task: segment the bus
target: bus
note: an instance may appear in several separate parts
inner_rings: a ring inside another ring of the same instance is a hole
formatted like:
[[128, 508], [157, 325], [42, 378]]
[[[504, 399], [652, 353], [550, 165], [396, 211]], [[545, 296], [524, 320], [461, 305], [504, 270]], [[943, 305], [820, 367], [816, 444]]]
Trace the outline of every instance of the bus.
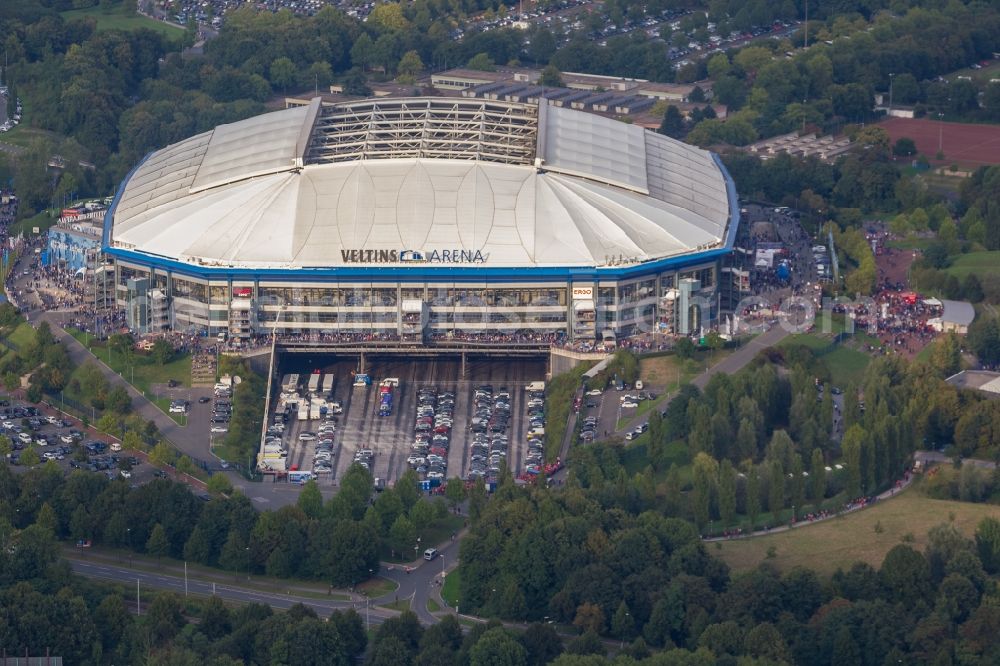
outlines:
[[303, 484], [314, 478], [313, 472], [309, 471], [297, 470], [299, 471], [288, 471], [288, 481], [291, 483]]

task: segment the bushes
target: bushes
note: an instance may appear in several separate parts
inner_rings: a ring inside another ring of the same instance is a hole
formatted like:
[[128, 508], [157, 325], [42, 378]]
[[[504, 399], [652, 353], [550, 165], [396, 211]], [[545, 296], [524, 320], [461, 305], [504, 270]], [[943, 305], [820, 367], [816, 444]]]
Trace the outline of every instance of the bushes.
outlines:
[[567, 423], [575, 392], [579, 388], [584, 373], [590, 368], [592, 364], [585, 363], [579, 365], [568, 372], [555, 377], [549, 382], [546, 393], [546, 458], [550, 463], [557, 458], [566, 432]]

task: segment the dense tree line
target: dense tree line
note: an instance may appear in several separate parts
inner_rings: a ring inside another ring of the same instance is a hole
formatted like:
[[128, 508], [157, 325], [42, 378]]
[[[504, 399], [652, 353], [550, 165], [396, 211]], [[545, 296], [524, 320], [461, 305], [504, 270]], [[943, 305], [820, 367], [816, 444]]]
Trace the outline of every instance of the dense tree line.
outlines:
[[870, 664], [922, 663], [964, 655], [969, 663], [986, 663], [997, 657], [992, 635], [1000, 625], [1000, 615], [994, 606], [1000, 526], [995, 519], [984, 519], [973, 541], [946, 524], [931, 530], [929, 547], [922, 553], [903, 543], [890, 550], [879, 570], [861, 562], [825, 581], [809, 570], [799, 568], [783, 574], [766, 565], [736, 577], [710, 555], [689, 523], [641, 508], [634, 500], [645, 492], [640, 484], [613, 479], [594, 489], [571, 483], [559, 490], [503, 486], [480, 515], [462, 549], [461, 606], [486, 615], [531, 621], [547, 617], [578, 626], [583, 636], [573, 641], [573, 654], [562, 655], [555, 663], [565, 665], [603, 663], [578, 653], [602, 655], [607, 648], [594, 638], [599, 635], [634, 643], [629, 652], [643, 653], [649, 646], [665, 649], [648, 664], [736, 663], [738, 656], [761, 660], [740, 663]]
[[[816, 125], [824, 132], [836, 131], [845, 124], [873, 120], [874, 90], [888, 91], [890, 74], [897, 76], [893, 84], [894, 98], [903, 103], [924, 100], [933, 111], [961, 114], [979, 109], [976, 87], [970, 82], [941, 83], [933, 79], [979, 60], [991, 58], [1000, 43], [1000, 11], [980, 4], [953, 3], [941, 8], [915, 7], [898, 16], [882, 13], [865, 29], [847, 33], [851, 38], [831, 40], [832, 44], [822, 42], [793, 54], [791, 42], [774, 42], [746, 47], [735, 53], [718, 54], [707, 60], [704, 73], [713, 78], [715, 99], [730, 106], [727, 121], [705, 120], [688, 137], [688, 141], [702, 145], [721, 143], [744, 145], [762, 136], [769, 136]], [[820, 38], [837, 36], [836, 20], [826, 36], [821, 29]]]
[[[77, 471], [65, 478], [59, 467], [45, 465], [15, 476], [5, 464], [0, 471], [0, 496], [7, 500], [0, 509], [0, 513], [20, 529], [49, 515], [55, 537], [68, 540], [89, 539], [99, 544], [192, 561], [233, 571], [249, 571], [280, 577], [298, 577], [323, 580], [337, 586], [349, 586], [369, 578], [379, 567], [380, 552], [407, 559], [417, 541], [418, 532], [448, 516], [448, 504], [460, 501], [464, 494], [460, 483], [451, 488], [447, 500], [422, 498], [413, 472], [407, 474], [392, 488], [379, 493], [374, 500], [371, 476], [361, 467], [353, 466], [341, 481], [337, 496], [325, 503], [314, 481], [300, 493], [297, 505], [258, 513], [244, 494], [219, 495], [207, 502], [195, 497], [185, 485], [160, 479], [134, 489], [121, 479], [110, 481], [102, 475]], [[474, 494], [478, 503], [486, 496], [482, 486]]]
[[341, 666], [352, 664], [366, 650], [367, 638], [361, 617], [353, 610], [335, 612], [328, 618], [319, 618], [313, 610], [298, 604], [284, 613], [274, 613], [270, 607], [254, 603], [230, 609], [217, 597], [192, 602], [169, 592], [144, 592], [142, 615], [137, 617], [119, 588], [75, 578], [66, 562], [60, 559], [51, 510], [36, 516], [34, 523], [20, 529], [12, 526], [6, 518], [0, 520], [0, 640], [9, 654], [62, 657], [64, 663], [83, 664], [132, 663], [228, 666], [238, 664], [319, 664]]
[[266, 379], [251, 370], [248, 364], [238, 357], [226, 356], [220, 362], [220, 375], [228, 375], [234, 378], [238, 377], [241, 381], [235, 385], [232, 398], [232, 409], [228, 432], [225, 438], [225, 443], [239, 452], [241, 461], [256, 454], [260, 445], [265, 406]]
[[[955, 3], [939, 9], [895, 2], [892, 16], [871, 3], [842, 3], [813, 9], [816, 36], [853, 35], [828, 47], [822, 43], [787, 60], [783, 55], [791, 46], [780, 42], [716, 56], [675, 72], [666, 56], [670, 30], [663, 40], [649, 40], [641, 30], [609, 37], [603, 45], [591, 37], [606, 24], [625, 25], [673, 9], [708, 9], [685, 16], [679, 35], [704, 29], [708, 18], [720, 24], [719, 32], [803, 15], [802, 3], [615, 2], [584, 17], [585, 23], [562, 47], [546, 28], [470, 30], [460, 39], [453, 38], [455, 26], [477, 10], [503, 11], [499, 3], [422, 1], [408, 4], [381, 3], [363, 23], [329, 6], [310, 17], [243, 9], [228, 13], [218, 37], [208, 42], [204, 57], [179, 57], [180, 42], [147, 30], [98, 32], [93, 18], [64, 19], [58, 12], [66, 3], [17, 0], [0, 12], [0, 24], [12, 79], [31, 110], [26, 122], [70, 137], [56, 147], [47, 141], [17, 159], [18, 187], [24, 200], [23, 215], [73, 194], [107, 193], [146, 152], [221, 124], [260, 113], [266, 100], [277, 92], [325, 87], [339, 78], [348, 90], [364, 93], [366, 77], [401, 74], [411, 79], [425, 66], [438, 68], [478, 61], [501, 64], [524, 62], [570, 70], [662, 80], [714, 77], [716, 99], [730, 106], [731, 116], [725, 123], [710, 117], [697, 125], [689, 139], [696, 143], [741, 143], [808, 124], [827, 126], [866, 119], [871, 109], [871, 90], [886, 88], [890, 71], [895, 74], [901, 102], [915, 96], [934, 109], [942, 99], [953, 105], [970, 96], [923, 82], [996, 51], [1000, 24], [995, 7]], [[71, 157], [54, 197], [45, 177], [45, 161], [54, 150]], [[873, 193], [845, 192], [853, 207], [869, 208]], [[864, 30], [842, 14], [856, 11], [858, 20], [874, 19], [871, 30]], [[79, 169], [79, 158], [96, 163], [97, 170]]]

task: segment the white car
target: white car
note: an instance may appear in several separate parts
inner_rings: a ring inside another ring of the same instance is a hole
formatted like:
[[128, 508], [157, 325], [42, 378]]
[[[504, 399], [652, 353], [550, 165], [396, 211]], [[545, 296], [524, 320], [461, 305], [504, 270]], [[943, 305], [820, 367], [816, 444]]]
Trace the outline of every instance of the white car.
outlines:
[[186, 413], [187, 409], [186, 404], [182, 403], [172, 403], [169, 408], [169, 413]]
[[627, 401], [622, 403], [622, 408], [630, 409], [639, 407], [638, 403], [630, 401]]
[[228, 433], [228, 427], [224, 424], [213, 424], [210, 430], [211, 433]]
[[66, 444], [71, 444], [75, 441], [72, 435], [68, 434], [63, 434], [65, 435], [60, 436], [60, 441]]
[[301, 432], [298, 436], [299, 441], [313, 441], [317, 439], [317, 434], [310, 432]]
[[124, 470], [120, 470], [120, 473], [123, 478], [127, 479], [131, 478], [131, 472], [123, 469]]
[[18, 434], [19, 440], [26, 444], [30, 444], [32, 440], [31, 434], [24, 432]]
[[15, 425], [12, 421], [3, 421], [2, 426], [7, 429], [13, 429]]
[[590, 389], [592, 390], [586, 392], [587, 397], [588, 396], [598, 396], [602, 395], [602, 391], [598, 389]]

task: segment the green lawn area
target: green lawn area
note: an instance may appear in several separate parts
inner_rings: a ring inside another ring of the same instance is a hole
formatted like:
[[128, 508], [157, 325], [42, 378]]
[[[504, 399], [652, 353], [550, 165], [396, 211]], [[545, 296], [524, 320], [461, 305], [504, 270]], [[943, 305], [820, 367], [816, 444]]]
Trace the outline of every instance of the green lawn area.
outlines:
[[11, 344], [19, 349], [23, 349], [34, 340], [35, 332], [31, 325], [26, 322], [21, 322], [6, 338]]
[[981, 279], [984, 274], [1000, 273], [1000, 251], [984, 251], [959, 255], [953, 258], [952, 263], [944, 272], [955, 276], [960, 280], [970, 273], [976, 273]]
[[61, 12], [62, 17], [66, 20], [87, 17], [95, 18], [98, 31], [113, 30], [119, 30], [130, 31], [145, 28], [178, 40], [182, 37], [184, 30], [180, 27], [136, 14], [126, 15], [120, 11], [105, 12], [98, 6]]
[[447, 574], [443, 585], [441, 589], [441, 594], [442, 598], [449, 606], [453, 608], [457, 606], [459, 602], [460, 574], [458, 568]]
[[[900, 495], [882, 502], [871, 508], [790, 531], [749, 539], [719, 542], [709, 545], [709, 550], [724, 561], [735, 571], [747, 571], [766, 560], [784, 572], [796, 566], [807, 566], [822, 575], [830, 575], [840, 568], [846, 569], [859, 560], [878, 568], [890, 548], [913, 536], [912, 546], [920, 552], [927, 546], [927, 531], [935, 525], [952, 520], [963, 535], [971, 538], [979, 521], [986, 516], [997, 516], [1000, 510], [997, 506], [931, 499], [920, 491], [919, 487], [909, 489]], [[768, 552], [772, 547], [774, 556], [769, 559]]]
[[376, 598], [392, 592], [398, 587], [395, 582], [388, 579], [377, 576], [373, 578], [361, 583], [356, 587], [356, 591], [361, 594], [370, 598]]
[[912, 250], [916, 249], [920, 250], [924, 250], [934, 242], [934, 239], [912, 237], [914, 238], [906, 238], [888, 241], [886, 245], [893, 248], [908, 250]]
[[821, 357], [830, 370], [832, 383], [837, 386], [842, 387], [852, 383], [858, 383], [871, 360], [869, 356], [863, 352], [841, 346], [837, 348]]
[[9, 234], [17, 235], [23, 232], [26, 237], [32, 236], [34, 227], [39, 227], [39, 234], [43, 234], [58, 221], [58, 217], [54, 215], [50, 216], [47, 210], [43, 210], [31, 218], [26, 218], [11, 225]]
[[432, 598], [427, 598], [427, 610], [432, 613], [439, 612], [441, 608], [437, 601]]
[[191, 366], [190, 354], [179, 355], [165, 365], [159, 365], [149, 356], [138, 352], [134, 353], [134, 363], [130, 365], [123, 355], [108, 349], [104, 341], [91, 340], [86, 333], [69, 327], [67, 331], [82, 344], [86, 345], [103, 362], [144, 393], [151, 393], [151, 384], [166, 384], [171, 378], [183, 386], [190, 386]]
[[801, 345], [813, 350], [821, 350], [826, 348], [832, 343], [832, 335], [810, 332], [790, 335], [778, 343], [778, 347], [786, 347], [794, 345]]

